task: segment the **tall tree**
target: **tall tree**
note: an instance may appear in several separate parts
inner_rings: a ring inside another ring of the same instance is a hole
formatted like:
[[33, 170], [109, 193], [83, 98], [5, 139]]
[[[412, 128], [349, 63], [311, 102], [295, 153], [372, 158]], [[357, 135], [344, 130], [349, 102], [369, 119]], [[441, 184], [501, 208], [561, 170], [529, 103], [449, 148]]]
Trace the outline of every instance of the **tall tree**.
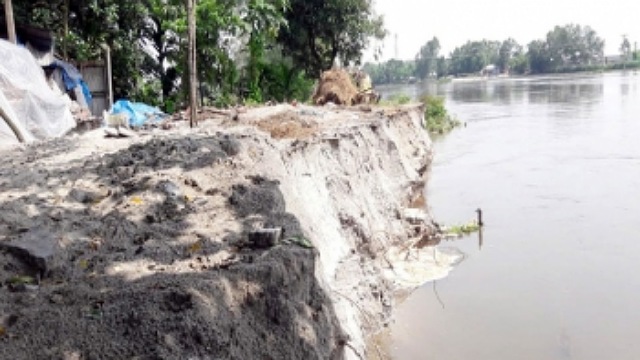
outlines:
[[416, 56], [416, 76], [421, 79], [429, 77], [437, 72], [437, 59], [439, 55], [440, 48], [440, 44], [438, 38], [434, 37], [422, 46], [419, 52]]
[[625, 61], [627, 61], [630, 59], [631, 49], [631, 45], [626, 35], [623, 35], [623, 40], [621, 44], [619, 49], [620, 53]]
[[176, 67], [179, 57], [181, 47], [180, 20], [186, 16], [185, 8], [180, 0], [145, 0], [145, 4], [148, 10], [148, 16], [144, 22], [141, 35], [148, 50], [144, 52], [145, 57], [141, 69], [147, 78], [156, 79], [160, 82], [161, 92], [159, 101], [166, 101], [174, 92], [177, 84], [178, 74]]
[[264, 69], [265, 57], [265, 49], [269, 41], [275, 40], [277, 34], [281, 27], [286, 24], [283, 14], [285, 7], [288, 5], [286, 0], [249, 0], [246, 6], [246, 12], [242, 18], [245, 24], [245, 33], [248, 38], [249, 59], [247, 68], [248, 78], [249, 98], [257, 102], [262, 102], [261, 78]]
[[603, 56], [604, 42], [596, 33], [593, 29], [588, 26], [583, 27], [575, 24], [569, 24], [564, 26], [557, 26], [547, 34], [546, 39], [550, 57], [551, 65], [554, 69], [571, 65], [589, 65], [602, 59]]
[[451, 61], [449, 71], [452, 74], [467, 74], [480, 72], [485, 66], [496, 63], [499, 56], [500, 42], [494, 41], [483, 40], [481, 41], [469, 41], [462, 46], [455, 49], [451, 54]]
[[449, 73], [449, 63], [445, 57], [443, 56], [442, 56], [438, 58], [437, 63], [437, 77], [439, 78], [447, 76]]
[[308, 74], [315, 77], [321, 72], [330, 68], [337, 59], [345, 63], [353, 61], [359, 63], [362, 54], [372, 36], [381, 39], [387, 34], [383, 28], [383, 18], [374, 14], [372, 0], [291, 0], [290, 5], [285, 15], [288, 25], [279, 35], [278, 40], [286, 53], [290, 54], [296, 66], [306, 70]]
[[545, 73], [551, 70], [551, 65], [553, 60], [549, 51], [548, 46], [546, 42], [542, 40], [534, 40], [528, 44], [528, 50], [527, 54], [529, 66], [532, 73]]
[[522, 53], [522, 48], [514, 39], [510, 38], [504, 41], [503, 41], [500, 47], [498, 57], [496, 64], [502, 73], [508, 72], [510, 67], [511, 59], [518, 55]]

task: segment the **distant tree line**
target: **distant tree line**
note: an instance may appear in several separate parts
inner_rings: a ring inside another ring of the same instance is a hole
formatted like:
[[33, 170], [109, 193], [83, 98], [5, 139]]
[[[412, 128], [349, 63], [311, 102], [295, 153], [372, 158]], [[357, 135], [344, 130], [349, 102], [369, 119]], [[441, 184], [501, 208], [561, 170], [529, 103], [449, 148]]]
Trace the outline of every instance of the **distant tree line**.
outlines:
[[557, 26], [546, 34], [546, 38], [532, 41], [524, 47], [511, 38], [501, 41], [470, 41], [456, 48], [446, 57], [440, 53], [440, 43], [436, 36], [421, 47], [414, 60], [407, 61], [393, 60], [378, 64], [368, 63], [363, 67], [370, 75], [375, 84], [406, 82], [431, 78], [453, 77], [484, 74], [535, 74], [569, 72], [624, 67], [640, 67], [639, 53], [636, 46], [632, 49], [630, 41], [625, 36], [620, 47], [620, 58], [613, 62], [608, 61], [604, 54], [604, 42], [591, 27], [573, 24]]

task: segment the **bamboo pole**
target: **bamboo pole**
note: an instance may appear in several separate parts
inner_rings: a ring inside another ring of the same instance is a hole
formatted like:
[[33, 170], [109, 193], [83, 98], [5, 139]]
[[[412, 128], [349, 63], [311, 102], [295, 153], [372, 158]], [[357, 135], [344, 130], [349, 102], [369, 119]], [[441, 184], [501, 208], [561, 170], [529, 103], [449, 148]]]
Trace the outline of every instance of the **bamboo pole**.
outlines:
[[192, 128], [197, 125], [196, 111], [197, 109], [197, 95], [196, 88], [197, 84], [196, 69], [196, 31], [195, 0], [187, 0], [188, 26], [188, 46], [189, 50], [188, 59], [189, 85], [189, 109], [190, 125]]
[[0, 106], [0, 119], [4, 120], [9, 127], [13, 132], [16, 137], [20, 143], [24, 143], [25, 141], [25, 137], [20, 128], [14, 121], [13, 117], [12, 119]]
[[13, 12], [12, 0], [4, 0], [5, 10], [5, 15], [7, 28], [7, 32], [9, 41], [16, 45], [17, 41]]

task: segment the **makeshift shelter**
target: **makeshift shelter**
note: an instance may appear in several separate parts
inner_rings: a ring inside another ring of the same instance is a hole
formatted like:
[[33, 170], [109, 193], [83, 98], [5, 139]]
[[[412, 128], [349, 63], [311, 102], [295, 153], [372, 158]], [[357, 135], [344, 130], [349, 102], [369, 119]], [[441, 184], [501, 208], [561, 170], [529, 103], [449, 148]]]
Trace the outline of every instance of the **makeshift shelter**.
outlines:
[[55, 94], [47, 83], [44, 72], [33, 56], [26, 48], [18, 46], [0, 39], [0, 118], [0, 144], [61, 136], [75, 127], [76, 123], [69, 109], [70, 100], [66, 96]]

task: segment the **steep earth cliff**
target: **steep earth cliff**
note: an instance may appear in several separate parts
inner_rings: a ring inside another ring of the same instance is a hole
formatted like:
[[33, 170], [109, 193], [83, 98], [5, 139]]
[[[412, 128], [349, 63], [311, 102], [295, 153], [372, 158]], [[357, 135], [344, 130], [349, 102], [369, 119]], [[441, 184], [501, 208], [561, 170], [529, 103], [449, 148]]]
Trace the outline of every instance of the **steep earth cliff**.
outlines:
[[384, 108], [338, 108], [279, 105], [226, 115], [212, 112], [197, 130], [179, 126], [174, 130], [150, 132], [130, 139], [105, 139], [101, 131], [1, 151], [0, 170], [0, 359], [349, 359], [368, 358], [364, 341], [388, 322], [396, 294], [445, 273], [458, 257], [412, 246], [434, 232], [423, 193], [432, 157], [431, 142], [423, 126], [422, 107]]

